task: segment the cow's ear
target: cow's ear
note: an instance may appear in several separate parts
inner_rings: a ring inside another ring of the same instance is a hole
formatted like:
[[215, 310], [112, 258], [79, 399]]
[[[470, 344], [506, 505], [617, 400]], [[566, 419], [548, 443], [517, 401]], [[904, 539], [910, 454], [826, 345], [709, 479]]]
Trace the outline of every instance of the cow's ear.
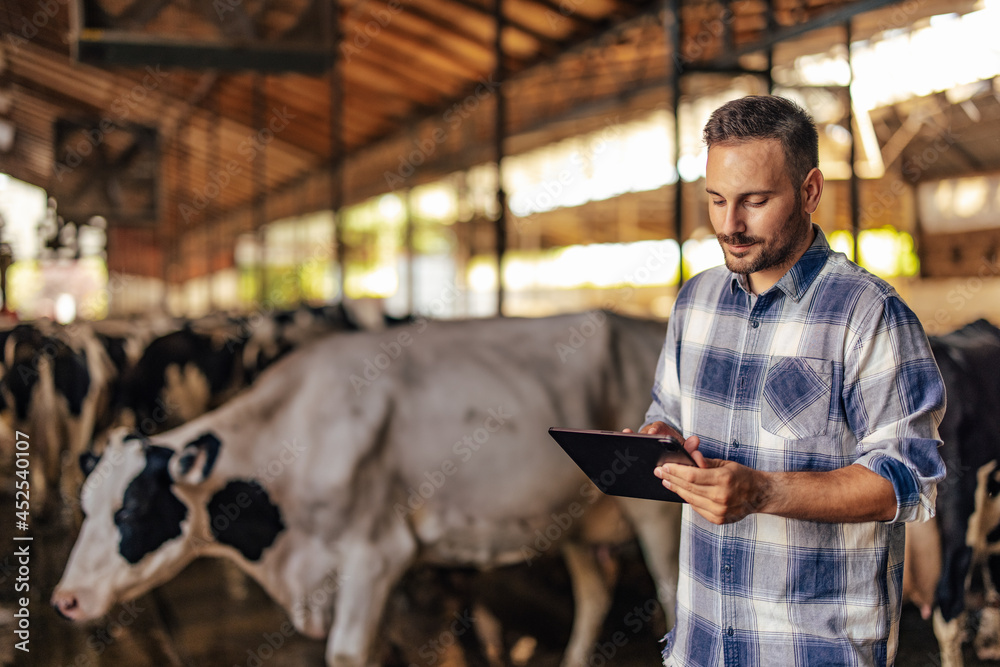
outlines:
[[79, 455], [79, 464], [85, 478], [95, 469], [100, 459], [100, 457], [91, 451], [85, 451]]
[[220, 438], [208, 431], [189, 443], [173, 457], [171, 464], [171, 475], [175, 483], [184, 484], [198, 484], [208, 478], [216, 462], [221, 445]]

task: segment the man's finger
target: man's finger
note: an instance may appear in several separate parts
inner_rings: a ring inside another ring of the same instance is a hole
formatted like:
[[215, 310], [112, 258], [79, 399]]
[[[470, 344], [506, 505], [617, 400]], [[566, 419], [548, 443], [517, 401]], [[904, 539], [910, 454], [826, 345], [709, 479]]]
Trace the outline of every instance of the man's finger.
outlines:
[[724, 508], [718, 503], [706, 497], [701, 495], [695, 490], [687, 488], [680, 488], [677, 484], [671, 490], [681, 497], [684, 500], [700, 515], [710, 522], [718, 524], [723, 522], [724, 514], [723, 515]]

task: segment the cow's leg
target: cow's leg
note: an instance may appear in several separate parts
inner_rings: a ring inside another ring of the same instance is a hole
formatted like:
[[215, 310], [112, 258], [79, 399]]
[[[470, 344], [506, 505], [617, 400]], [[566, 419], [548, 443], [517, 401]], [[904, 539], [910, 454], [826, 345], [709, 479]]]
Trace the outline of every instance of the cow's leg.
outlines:
[[937, 588], [936, 601], [937, 605], [933, 617], [933, 627], [940, 648], [942, 667], [961, 667], [963, 663], [961, 648], [964, 637], [964, 619], [965, 585], [971, 561], [972, 549], [964, 544], [964, 535], [959, 534], [957, 545], [954, 536], [949, 537], [947, 525], [943, 523], [942, 543], [944, 550], [942, 561], [942, 575]]
[[948, 621], [944, 619], [940, 609], [935, 609], [933, 616], [933, 624], [935, 635], [939, 644], [941, 660], [941, 667], [963, 667], [962, 642], [964, 619], [964, 612]]
[[[467, 662], [471, 665], [484, 663], [490, 667], [502, 667], [507, 664], [505, 644], [503, 636], [503, 629], [499, 619], [482, 604], [474, 602], [472, 608], [475, 621], [475, 637], [464, 632], [460, 638], [467, 657]], [[486, 660], [477, 659], [481, 657]]]
[[658, 598], [664, 612], [668, 631], [674, 625], [676, 609], [676, 594], [679, 564], [678, 560], [681, 517], [681, 505], [677, 503], [652, 503], [647, 501], [622, 498], [620, 504], [636, 532], [646, 565], [654, 581]]
[[32, 407], [33, 415], [29, 421], [31, 425], [27, 431], [32, 452], [38, 457], [34, 460], [31, 470], [32, 483], [31, 487], [32, 507], [37, 509], [39, 518], [48, 518], [59, 505], [59, 482], [61, 470], [61, 452], [59, 423], [62, 418], [53, 407], [36, 392]]
[[985, 607], [982, 611], [974, 645], [977, 657], [984, 661], [993, 661], [1000, 660], [1000, 595], [996, 587], [997, 578], [1000, 573], [1000, 556], [990, 554], [986, 559], [987, 563], [983, 567], [983, 581], [985, 592]]
[[572, 583], [575, 608], [571, 636], [561, 667], [579, 667], [587, 664], [605, 617], [611, 603], [611, 592], [602, 575], [601, 568], [590, 547], [578, 543], [566, 542], [562, 548]]
[[416, 551], [416, 541], [402, 522], [387, 520], [379, 527], [386, 531], [372, 540], [355, 537], [357, 541], [343, 548], [344, 564], [342, 584], [336, 596], [333, 627], [329, 635], [326, 650], [327, 667], [365, 667], [370, 659], [370, 650], [389, 594], [411, 562]]

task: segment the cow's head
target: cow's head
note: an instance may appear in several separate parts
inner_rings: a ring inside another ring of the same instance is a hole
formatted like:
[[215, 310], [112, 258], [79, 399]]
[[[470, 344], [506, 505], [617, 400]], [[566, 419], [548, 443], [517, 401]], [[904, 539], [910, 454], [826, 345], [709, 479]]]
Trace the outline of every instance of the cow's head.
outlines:
[[115, 602], [131, 599], [172, 578], [201, 552], [210, 538], [209, 513], [205, 503], [196, 501], [217, 459], [221, 445], [216, 435], [205, 433], [178, 450], [155, 445], [142, 437], [116, 430], [100, 459], [84, 454], [80, 463], [88, 475], [81, 492], [81, 507], [86, 517], [62, 578], [52, 596], [52, 604], [61, 615], [72, 620], [94, 619], [106, 613]]

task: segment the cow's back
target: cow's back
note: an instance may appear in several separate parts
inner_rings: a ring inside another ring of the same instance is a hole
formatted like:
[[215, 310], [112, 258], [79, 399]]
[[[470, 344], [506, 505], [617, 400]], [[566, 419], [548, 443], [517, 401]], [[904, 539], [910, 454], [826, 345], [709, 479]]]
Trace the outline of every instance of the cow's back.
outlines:
[[[596, 312], [539, 319], [503, 318], [455, 322], [418, 322], [386, 331], [336, 334], [302, 349], [262, 375], [254, 389], [216, 412], [212, 423], [232, 432], [221, 439], [258, 442], [252, 451], [224, 447], [218, 465], [221, 477], [244, 477], [269, 468], [281, 472], [267, 479], [268, 490], [283, 508], [319, 514], [314, 524], [337, 526], [336, 516], [365, 496], [411, 522], [432, 556], [436, 545], [459, 560], [494, 562], [519, 558], [519, 548], [574, 503], [583, 511], [599, 500], [597, 492], [546, 432], [550, 426], [615, 429], [641, 425], [665, 325], [628, 319], [611, 313]], [[182, 428], [181, 440], [199, 435], [199, 419]]]

